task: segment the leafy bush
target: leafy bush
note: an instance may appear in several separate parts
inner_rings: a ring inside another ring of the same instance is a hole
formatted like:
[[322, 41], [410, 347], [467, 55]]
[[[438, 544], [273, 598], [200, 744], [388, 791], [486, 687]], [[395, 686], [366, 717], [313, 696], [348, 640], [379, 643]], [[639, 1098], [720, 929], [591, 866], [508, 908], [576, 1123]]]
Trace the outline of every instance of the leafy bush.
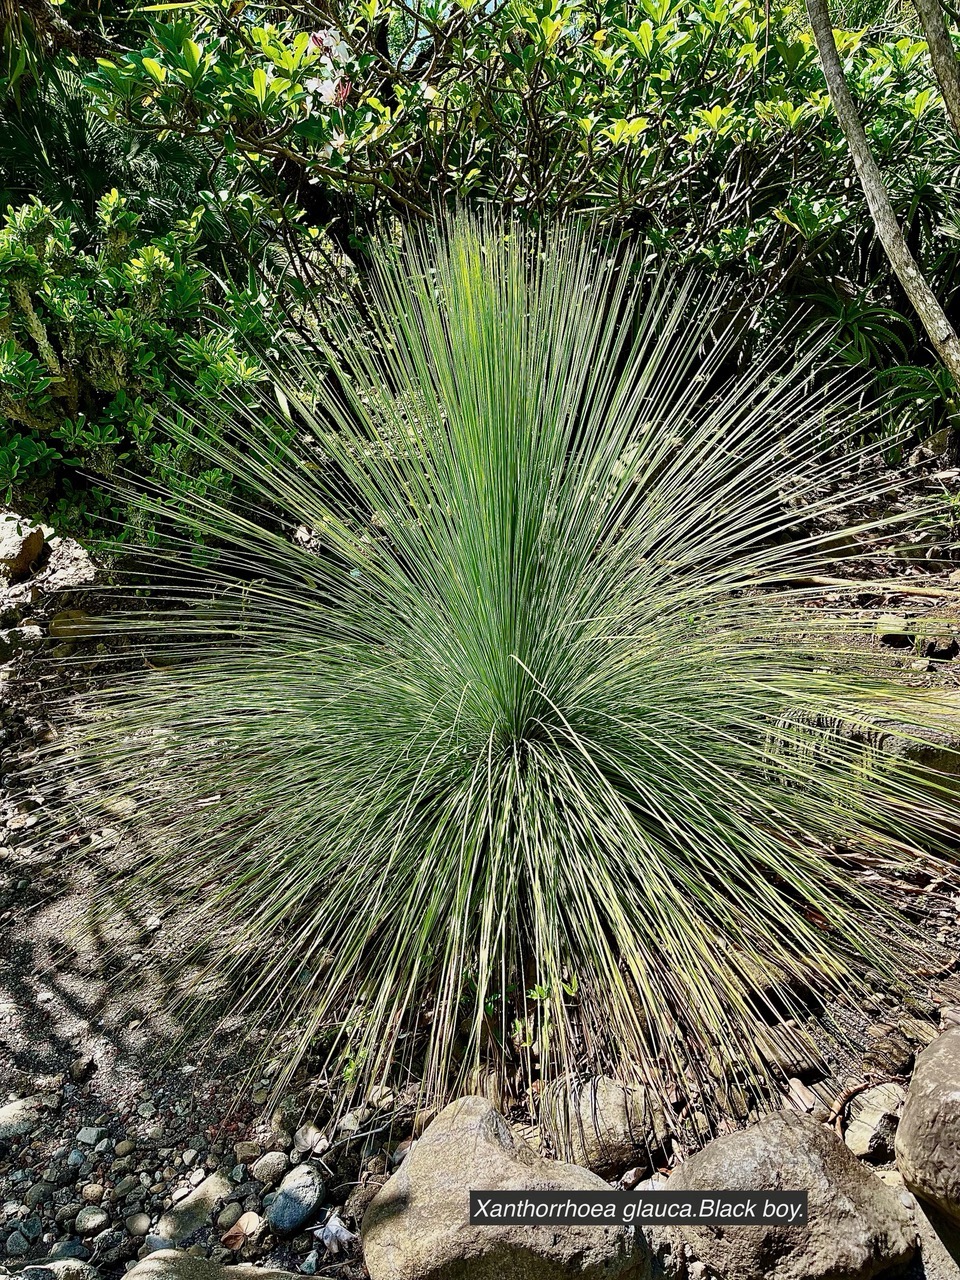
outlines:
[[[807, 607], [810, 576], [830, 566], [837, 514], [881, 493], [832, 450], [858, 428], [838, 384], [816, 376], [816, 350], [788, 367], [772, 353], [733, 377], [728, 363], [737, 331], [728, 294], [673, 284], [631, 256], [606, 255], [575, 229], [542, 236], [461, 222], [431, 248], [423, 239], [379, 253], [363, 304], [370, 329], [345, 323], [330, 337], [328, 378], [302, 348], [283, 351], [277, 393], [303, 431], [280, 455], [257, 425], [276, 395], [258, 383], [259, 403], [226, 407], [247, 444], [207, 450], [264, 507], [288, 512], [289, 530], [187, 494], [184, 513], [221, 549], [205, 578], [180, 579], [183, 603], [128, 622], [157, 653], [156, 670], [112, 684], [89, 728], [67, 738], [69, 768], [82, 804], [104, 786], [150, 841], [105, 892], [174, 899], [206, 973], [241, 990], [231, 1009], [280, 1034], [297, 1027], [301, 1055], [321, 1032], [353, 1084], [414, 1073], [430, 1095], [461, 1087], [478, 1067], [525, 1087], [592, 1069], [692, 1083], [711, 1057], [761, 1076], [753, 1021], [771, 1000], [796, 1013], [799, 981], [847, 1006], [860, 1000], [864, 965], [894, 978], [909, 973], [924, 940], [899, 931], [893, 908], [856, 877], [857, 867], [910, 861], [923, 832], [947, 823], [949, 808], [896, 761], [853, 744], [877, 715], [924, 715], [885, 675], [842, 591], [828, 612]], [[178, 562], [160, 558], [160, 580], [178, 582]], [[280, 1088], [299, 1059], [291, 1053], [276, 1080]]]
[[[752, 0], [579, 0], [480, 5], [438, 2], [419, 8], [360, 0], [338, 7], [320, 30], [314, 5], [294, 3], [268, 15], [249, 6], [237, 12], [229, 0], [202, 0], [188, 9], [145, 19], [136, 51], [102, 59], [86, 81], [95, 108], [144, 137], [201, 138], [230, 164], [272, 183], [279, 175], [311, 219], [329, 226], [343, 249], [354, 254], [388, 214], [412, 221], [463, 201], [509, 207], [530, 219], [588, 209], [671, 261], [736, 275], [764, 306], [760, 321], [773, 333], [805, 311], [813, 328], [841, 312], [836, 347], [882, 374], [902, 359], [918, 367], [935, 364], [877, 241], [827, 97], [813, 42], [796, 4], [764, 6]], [[914, 253], [953, 315], [960, 257], [946, 230], [960, 159], [914, 17], [876, 4], [861, 26], [842, 35], [840, 52]], [[927, 434], [926, 411], [941, 419], [953, 406], [936, 399], [912, 409], [915, 430]], [[895, 323], [877, 322], [882, 312], [896, 313]]]
[[[119, 471], [135, 471], [179, 489], [228, 491], [228, 477], [216, 464], [202, 465], [186, 443], [175, 444], [156, 422], [160, 394], [182, 406], [197, 406], [228, 388], [247, 393], [264, 373], [245, 345], [269, 334], [275, 303], [253, 275], [242, 287], [217, 283], [200, 260], [201, 208], [176, 220], [164, 234], [144, 234], [132, 202], [113, 189], [98, 202], [94, 242], [83, 247], [76, 226], [37, 200], [7, 212], [0, 234], [0, 422], [10, 427], [0, 438], [0, 483], [18, 506], [38, 506], [63, 531], [80, 529], [101, 518], [125, 516], [105, 489], [88, 477], [109, 481]], [[210, 432], [214, 424], [207, 418], [196, 429]], [[277, 414], [270, 420], [281, 430]]]

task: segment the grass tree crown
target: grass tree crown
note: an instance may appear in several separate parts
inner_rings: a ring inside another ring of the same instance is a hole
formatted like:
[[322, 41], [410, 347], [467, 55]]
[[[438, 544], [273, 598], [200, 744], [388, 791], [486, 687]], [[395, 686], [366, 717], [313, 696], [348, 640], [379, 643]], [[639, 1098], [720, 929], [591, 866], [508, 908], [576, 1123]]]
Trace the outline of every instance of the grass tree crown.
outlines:
[[867, 546], [888, 517], [863, 514], [884, 487], [851, 459], [852, 395], [819, 368], [817, 350], [737, 361], [747, 321], [722, 291], [663, 278], [648, 262], [600, 245], [588, 227], [538, 232], [464, 220], [380, 254], [356, 317], [331, 326], [322, 361], [301, 346], [283, 348], [266, 394], [298, 428], [290, 444], [266, 436], [248, 406], [223, 404], [243, 443], [217, 446], [216, 460], [262, 501], [240, 512], [205, 496], [149, 499], [156, 511], [211, 535], [218, 551], [202, 569], [168, 561], [177, 596], [129, 619], [148, 643], [178, 650], [175, 665], [110, 682], [94, 725], [72, 750], [137, 806], [138, 824], [153, 834], [137, 851], [137, 892], [175, 893], [211, 971], [284, 1048], [284, 1078], [319, 1041], [357, 1085], [412, 1076], [434, 1098], [469, 1086], [477, 1071], [493, 1071], [522, 1099], [591, 1071], [694, 1087], [709, 1061], [737, 1062], [760, 1081], [755, 1022], [771, 1007], [790, 1010], [798, 987], [854, 1002], [864, 966], [895, 976], [917, 958], [894, 913], [857, 876], [865, 866], [898, 866], [938, 846], [948, 817], [935, 788], [862, 744], [893, 698], [922, 719], [921, 699], [891, 685], [842, 590], [829, 610], [813, 607], [811, 581], [831, 568], [843, 513]]

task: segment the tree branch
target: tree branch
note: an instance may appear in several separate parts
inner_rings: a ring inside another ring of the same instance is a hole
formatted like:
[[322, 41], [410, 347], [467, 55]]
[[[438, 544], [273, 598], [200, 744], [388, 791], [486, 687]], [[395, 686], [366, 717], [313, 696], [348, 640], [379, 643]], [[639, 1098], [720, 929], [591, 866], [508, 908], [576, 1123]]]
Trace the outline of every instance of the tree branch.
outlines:
[[914, 0], [926, 37], [933, 69], [940, 86], [949, 117], [955, 131], [960, 137], [960, 63], [947, 27], [945, 16], [939, 0]]
[[121, 54], [127, 51], [123, 47], [99, 33], [89, 30], [78, 30], [68, 23], [49, 0], [19, 0], [19, 17], [27, 16], [38, 36], [48, 38], [55, 52], [65, 49], [78, 57], [88, 59]]

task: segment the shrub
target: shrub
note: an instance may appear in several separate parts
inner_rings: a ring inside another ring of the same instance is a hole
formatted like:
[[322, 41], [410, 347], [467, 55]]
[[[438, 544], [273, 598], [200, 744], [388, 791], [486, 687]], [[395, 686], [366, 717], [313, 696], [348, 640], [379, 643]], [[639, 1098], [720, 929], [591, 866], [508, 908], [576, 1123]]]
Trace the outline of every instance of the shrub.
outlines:
[[[81, 800], [106, 784], [113, 805], [133, 805], [151, 841], [103, 891], [107, 904], [130, 883], [138, 898], [171, 895], [185, 912], [205, 970], [238, 994], [231, 1010], [299, 1039], [275, 1081], [281, 1086], [319, 1034], [356, 1086], [412, 1071], [430, 1095], [464, 1086], [474, 1068], [491, 1069], [524, 1088], [590, 1070], [690, 1083], [712, 1056], [761, 1078], [753, 1020], [773, 1002], [796, 1014], [798, 982], [849, 1007], [862, 998], [865, 965], [895, 980], [915, 963], [922, 944], [855, 869], [911, 864], [924, 828], [935, 846], [947, 807], [900, 764], [853, 743], [884, 712], [922, 714], [886, 676], [843, 589], [827, 612], [810, 582], [835, 556], [837, 515], [883, 495], [832, 450], [860, 428], [838, 381], [818, 374], [815, 349], [786, 367], [773, 353], [733, 375], [727, 362], [738, 328], [729, 296], [660, 277], [643, 262], [600, 251], [581, 230], [536, 235], [462, 222], [440, 236], [381, 253], [363, 302], [374, 340], [345, 324], [328, 340], [333, 377], [320, 376], [309, 352], [286, 351], [276, 393], [304, 431], [280, 456], [256, 429], [257, 410], [235, 404], [248, 446], [210, 451], [210, 458], [290, 519], [288, 534], [202, 496], [187, 496], [189, 516], [221, 550], [205, 575], [180, 577], [180, 604], [125, 623], [162, 651], [148, 675], [112, 680], [96, 719], [67, 749]], [[869, 547], [884, 520], [858, 530]]]
[[[165, 233], [144, 234], [133, 202], [113, 189], [98, 202], [95, 239], [85, 246], [74, 224], [36, 199], [7, 213], [0, 231], [0, 426], [0, 492], [8, 503], [39, 510], [63, 532], [88, 531], [104, 518], [122, 523], [129, 514], [104, 487], [118, 471], [136, 472], [181, 490], [229, 492], [229, 477], [215, 464], [204, 466], [182, 435], [176, 444], [157, 421], [158, 398], [194, 407], [194, 429], [205, 432], [217, 429], [209, 414], [201, 422], [197, 407], [228, 388], [246, 394], [264, 374], [246, 347], [250, 339], [266, 339], [277, 304], [255, 275], [238, 287], [218, 282], [200, 260], [202, 208], [176, 219]], [[282, 430], [277, 413], [270, 418], [276, 431]]]

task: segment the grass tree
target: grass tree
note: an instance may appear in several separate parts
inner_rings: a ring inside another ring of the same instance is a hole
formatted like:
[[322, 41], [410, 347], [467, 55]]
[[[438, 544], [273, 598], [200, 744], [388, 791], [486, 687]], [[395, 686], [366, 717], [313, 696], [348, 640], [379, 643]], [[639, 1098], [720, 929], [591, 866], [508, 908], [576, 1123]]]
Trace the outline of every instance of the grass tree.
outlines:
[[[260, 496], [259, 507], [231, 510], [202, 495], [148, 499], [154, 513], [207, 535], [216, 549], [201, 567], [161, 554], [163, 589], [150, 612], [112, 618], [158, 651], [149, 672], [110, 676], [93, 719], [69, 741], [68, 764], [86, 804], [104, 789], [129, 801], [143, 839], [102, 895], [172, 896], [189, 924], [205, 969], [235, 994], [232, 1008], [287, 1039], [281, 1085], [305, 1051], [321, 1042], [358, 1085], [412, 1075], [431, 1097], [470, 1087], [474, 1070], [494, 1070], [526, 1099], [528, 1086], [601, 1071], [690, 1089], [711, 1058], [761, 1076], [756, 1019], [799, 1009], [803, 990], [855, 1006], [867, 966], [894, 981], [914, 967], [924, 948], [862, 871], [892, 875], [939, 848], [948, 810], [936, 787], [864, 744], [884, 716], [923, 718], [919, 697], [890, 683], [833, 561], [845, 519], [866, 547], [886, 529], [881, 486], [851, 450], [861, 413], [812, 350], [758, 355], [738, 369], [745, 319], [720, 287], [665, 279], [647, 263], [601, 248], [587, 229], [536, 233], [465, 221], [380, 253], [360, 309], [326, 336], [323, 360], [303, 348], [281, 348], [267, 395], [299, 429], [290, 445], [277, 444], [257, 422], [271, 414], [223, 400], [238, 446], [219, 445], [215, 460]], [[836, 583], [828, 606], [816, 579], [827, 573]]]

